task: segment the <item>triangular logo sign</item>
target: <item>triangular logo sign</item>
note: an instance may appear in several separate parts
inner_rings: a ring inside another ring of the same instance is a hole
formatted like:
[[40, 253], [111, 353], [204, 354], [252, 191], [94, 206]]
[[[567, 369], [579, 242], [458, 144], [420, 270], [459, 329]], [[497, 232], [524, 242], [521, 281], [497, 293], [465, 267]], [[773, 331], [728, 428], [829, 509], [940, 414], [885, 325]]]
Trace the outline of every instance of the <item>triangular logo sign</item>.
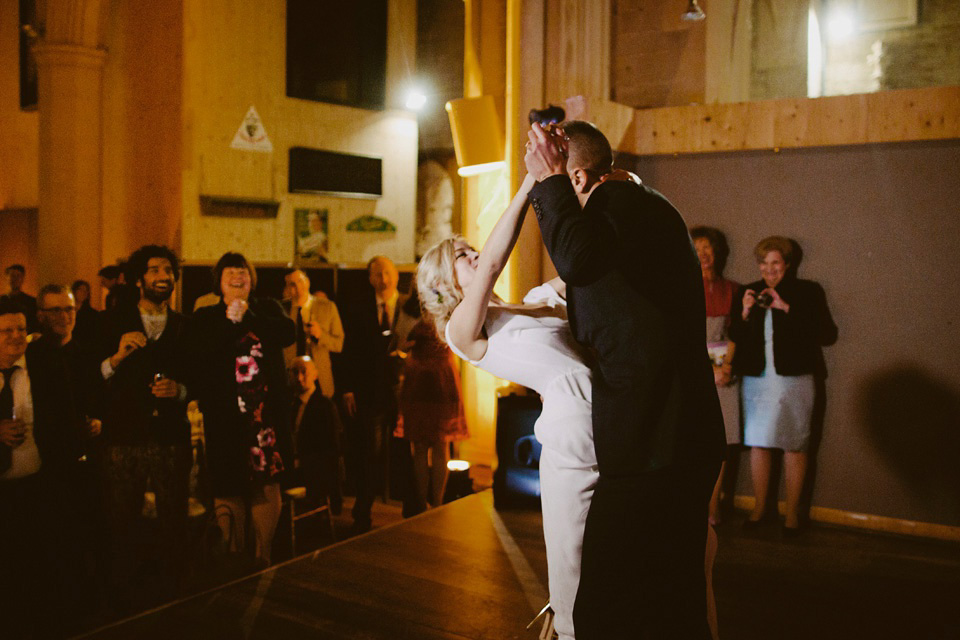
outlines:
[[261, 119], [254, 106], [251, 106], [234, 137], [230, 146], [235, 149], [266, 152], [272, 152], [273, 148], [272, 144], [263, 126]]

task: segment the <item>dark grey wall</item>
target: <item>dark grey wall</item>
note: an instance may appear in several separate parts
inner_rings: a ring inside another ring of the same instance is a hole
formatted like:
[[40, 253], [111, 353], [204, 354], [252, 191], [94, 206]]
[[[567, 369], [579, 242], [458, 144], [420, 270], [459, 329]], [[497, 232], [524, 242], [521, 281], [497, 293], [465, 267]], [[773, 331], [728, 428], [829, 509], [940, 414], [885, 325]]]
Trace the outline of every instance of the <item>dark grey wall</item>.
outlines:
[[[760, 238], [778, 233], [796, 239], [805, 253], [798, 275], [822, 283], [841, 336], [835, 346], [827, 348], [826, 410], [812, 500], [813, 505], [926, 522], [960, 526], [960, 214], [960, 141], [666, 157], [637, 158], [635, 172], [675, 204], [689, 224], [710, 224], [726, 232], [732, 249], [726, 276], [744, 283], [760, 277], [751, 250]], [[748, 456], [743, 455], [738, 493], [750, 495]]]

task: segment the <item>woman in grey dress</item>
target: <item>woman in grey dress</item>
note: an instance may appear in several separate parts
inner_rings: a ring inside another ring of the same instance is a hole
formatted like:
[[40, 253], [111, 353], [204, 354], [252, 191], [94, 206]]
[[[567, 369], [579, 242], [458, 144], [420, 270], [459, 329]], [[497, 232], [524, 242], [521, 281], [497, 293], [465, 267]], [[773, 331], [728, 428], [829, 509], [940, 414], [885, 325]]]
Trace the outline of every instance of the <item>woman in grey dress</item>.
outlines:
[[821, 348], [836, 341], [837, 331], [830, 314], [823, 289], [816, 282], [797, 279], [790, 269], [794, 262], [795, 246], [790, 240], [779, 236], [771, 236], [761, 241], [754, 249], [762, 279], [743, 288], [732, 310], [731, 338], [737, 345], [733, 371], [743, 377], [744, 445], [751, 447], [751, 473], [756, 504], [744, 527], [753, 527], [763, 518], [768, 493], [773, 449], [783, 449], [786, 487], [785, 535], [795, 535], [799, 527], [799, 500], [806, 474], [808, 459], [807, 453], [815, 393], [815, 376], [826, 376], [826, 371]]

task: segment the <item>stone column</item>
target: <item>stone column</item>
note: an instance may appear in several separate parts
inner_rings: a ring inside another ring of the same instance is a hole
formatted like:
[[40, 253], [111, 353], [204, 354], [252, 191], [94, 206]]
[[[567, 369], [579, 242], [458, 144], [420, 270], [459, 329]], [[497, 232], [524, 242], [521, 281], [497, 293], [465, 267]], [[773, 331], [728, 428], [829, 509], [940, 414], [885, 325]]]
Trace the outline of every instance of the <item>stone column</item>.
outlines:
[[[42, 42], [37, 48], [39, 91], [39, 151], [38, 278], [40, 285], [51, 283], [67, 284], [81, 277], [95, 284], [101, 258], [102, 74], [106, 53], [102, 48], [72, 43]], [[92, 294], [99, 295], [99, 287], [92, 286]]]

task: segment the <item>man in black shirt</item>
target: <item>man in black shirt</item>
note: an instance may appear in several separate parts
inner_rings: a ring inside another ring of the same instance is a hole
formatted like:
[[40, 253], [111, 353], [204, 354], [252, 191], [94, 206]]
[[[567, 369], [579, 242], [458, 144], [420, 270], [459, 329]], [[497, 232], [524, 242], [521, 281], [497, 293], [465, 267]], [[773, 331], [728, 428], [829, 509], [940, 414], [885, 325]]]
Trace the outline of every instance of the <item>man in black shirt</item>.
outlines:
[[28, 332], [33, 333], [38, 330], [36, 314], [37, 306], [36, 299], [28, 294], [22, 291], [26, 270], [22, 264], [12, 264], [6, 268], [5, 273], [8, 280], [9, 292], [3, 296], [22, 307], [26, 315]]
[[576, 339], [593, 350], [593, 425], [599, 477], [585, 525], [581, 576], [574, 613], [576, 635], [583, 640], [615, 638], [708, 638], [704, 568], [708, 502], [724, 454], [725, 442], [721, 411], [705, 346], [705, 304], [699, 263], [681, 215], [661, 194], [633, 180], [615, 180], [612, 150], [605, 136], [589, 122], [572, 121], [555, 134], [533, 124], [524, 163], [537, 182], [529, 195], [550, 257], [567, 286], [570, 325]]
[[122, 304], [106, 312], [100, 369], [106, 385], [106, 398], [103, 422], [104, 458], [107, 482], [108, 512], [113, 532], [115, 553], [113, 583], [118, 600], [114, 605], [121, 609], [130, 603], [122, 602], [136, 581], [133, 572], [138, 563], [135, 532], [135, 524], [143, 509], [145, 490], [154, 493], [163, 549], [163, 567], [169, 580], [162, 588], [168, 597], [173, 595], [182, 565], [187, 513], [188, 483], [191, 455], [190, 427], [186, 415], [186, 388], [177, 381], [183, 379], [181, 339], [185, 325], [184, 317], [169, 307], [169, 301], [179, 276], [179, 260], [167, 247], [149, 245], [134, 251], [127, 264], [127, 279], [138, 287], [141, 298], [136, 305]]

